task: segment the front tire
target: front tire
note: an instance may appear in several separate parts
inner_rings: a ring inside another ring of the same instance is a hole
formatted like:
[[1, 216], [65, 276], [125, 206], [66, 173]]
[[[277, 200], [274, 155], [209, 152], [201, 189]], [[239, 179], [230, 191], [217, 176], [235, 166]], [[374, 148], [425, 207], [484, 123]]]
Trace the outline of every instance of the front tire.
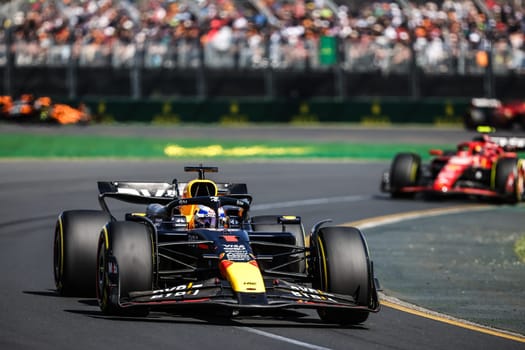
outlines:
[[[523, 199], [524, 191], [524, 175], [520, 165], [520, 161], [516, 158], [500, 158], [495, 166], [494, 185], [494, 190], [500, 194], [504, 201], [511, 204], [515, 204], [519, 202]], [[511, 191], [508, 190], [507, 183], [509, 176], [513, 176], [514, 180], [513, 187]]]
[[412, 153], [398, 153], [395, 157], [391, 165], [390, 172], [390, 176], [391, 196], [394, 198], [409, 197], [413, 197], [415, 193], [411, 192], [407, 193], [402, 191], [403, 188], [417, 185], [418, 180], [420, 175], [421, 159], [419, 155]]
[[[280, 216], [274, 215], [261, 215], [252, 217], [251, 224], [254, 231], [283, 232], [281, 231], [289, 232], [295, 237], [295, 245], [301, 248], [305, 248], [306, 244], [304, 229], [302, 223], [296, 224], [281, 224], [278, 220]], [[306, 270], [306, 265], [305, 252], [291, 255], [291, 258], [298, 261], [290, 266], [291, 268], [291, 272], [300, 273], [304, 273]]]
[[147, 291], [153, 288], [153, 242], [150, 230], [143, 224], [132, 222], [111, 222], [101, 232], [98, 244], [97, 281], [97, 298], [101, 309], [105, 314], [112, 315], [145, 316], [150, 312], [147, 308], [137, 307], [127, 309], [121, 305], [129, 298], [129, 293], [135, 291]]
[[98, 238], [102, 227], [112, 218], [106, 212], [94, 210], [74, 210], [61, 212], [56, 224], [54, 238], [54, 256], [53, 260], [55, 285], [57, 290], [61, 295], [68, 296], [80, 296], [91, 297], [95, 296], [96, 290], [95, 286], [96, 274], [97, 248]]
[[[353, 296], [358, 306], [372, 307], [373, 303], [375, 290], [373, 282], [373, 274], [367, 246], [363, 235], [357, 228], [349, 227], [323, 227], [312, 238], [312, 252], [315, 258], [314, 265], [314, 278], [313, 287], [325, 291]], [[357, 324], [365, 322], [369, 315], [369, 311], [353, 310], [345, 310], [325, 308], [317, 310], [320, 318], [326, 322], [344, 324]]]

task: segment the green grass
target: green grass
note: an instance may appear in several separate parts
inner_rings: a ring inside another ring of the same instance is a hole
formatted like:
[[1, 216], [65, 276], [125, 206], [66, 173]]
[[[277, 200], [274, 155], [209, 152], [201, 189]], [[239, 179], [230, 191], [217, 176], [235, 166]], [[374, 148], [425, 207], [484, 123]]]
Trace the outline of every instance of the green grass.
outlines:
[[514, 250], [516, 254], [521, 261], [525, 263], [525, 235], [524, 235], [516, 241], [514, 246]]
[[366, 143], [334, 143], [284, 142], [261, 140], [239, 141], [222, 140], [168, 139], [128, 137], [48, 135], [5, 134], [0, 137], [0, 158], [7, 158], [119, 158], [177, 158], [181, 159], [199, 157], [234, 159], [259, 158], [297, 158], [374, 159], [382, 160], [391, 159], [397, 152], [414, 152], [420, 154], [424, 159], [428, 159], [428, 150], [432, 148], [446, 148], [447, 145], [382, 144]]

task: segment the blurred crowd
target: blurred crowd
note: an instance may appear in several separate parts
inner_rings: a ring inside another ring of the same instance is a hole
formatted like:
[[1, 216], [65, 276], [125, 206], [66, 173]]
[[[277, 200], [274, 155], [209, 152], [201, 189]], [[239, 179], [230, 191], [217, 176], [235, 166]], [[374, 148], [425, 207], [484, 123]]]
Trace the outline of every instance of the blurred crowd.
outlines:
[[408, 71], [413, 53], [421, 70], [438, 73], [471, 73], [482, 72], [487, 63], [486, 51], [491, 50], [495, 72], [525, 72], [524, 38], [525, 28], [524, 7], [521, 0], [399, 1], [267, 0], [141, 0], [132, 1], [88, 0], [26, 1], [14, 0], [0, 6], [0, 64], [5, 64], [7, 36], [11, 32], [11, 42], [17, 65], [65, 65], [74, 57], [80, 65], [96, 65], [131, 66], [137, 64], [150, 68], [197, 67], [201, 62], [212, 67], [262, 68], [270, 66], [276, 69], [322, 68], [335, 59], [345, 69], [352, 71], [380, 70], [385, 73]]

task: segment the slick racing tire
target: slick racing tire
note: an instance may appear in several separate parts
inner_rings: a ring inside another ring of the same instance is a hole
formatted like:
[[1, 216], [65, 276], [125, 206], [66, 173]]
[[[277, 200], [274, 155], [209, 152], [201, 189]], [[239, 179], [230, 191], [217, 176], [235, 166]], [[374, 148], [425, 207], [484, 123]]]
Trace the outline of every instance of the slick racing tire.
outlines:
[[96, 276], [97, 284], [97, 297], [101, 310], [107, 315], [146, 316], [149, 310], [143, 307], [126, 308], [122, 306], [129, 297], [129, 293], [133, 291], [150, 291], [153, 287], [153, 260], [154, 256], [151, 232], [144, 224], [132, 222], [112, 222], [105, 227], [100, 234], [98, 245], [97, 272]]
[[[478, 124], [474, 119], [470, 112], [464, 116], [464, 121], [463, 119], [464, 125], [464, 127], [468, 130], [475, 130]], [[481, 113], [483, 112], [476, 111], [472, 111], [475, 113]]]
[[[369, 257], [368, 249], [363, 235], [357, 228], [349, 227], [323, 227], [317, 233], [313, 235], [311, 244], [314, 257], [313, 287], [325, 291], [353, 296], [358, 306], [367, 307], [371, 305], [374, 291], [372, 266]], [[357, 324], [365, 322], [369, 315], [369, 311], [340, 309], [324, 308], [317, 311], [323, 321], [342, 324]]]
[[[282, 232], [283, 230], [282, 224], [278, 222], [279, 215], [262, 215], [260, 216], [255, 216], [251, 218], [252, 228], [255, 231]], [[305, 248], [305, 235], [303, 226], [300, 222], [299, 224], [284, 224], [284, 232], [289, 232], [295, 237], [295, 245], [302, 248]], [[290, 256], [293, 259], [301, 259], [290, 266], [292, 271], [290, 272], [303, 273], [306, 271], [306, 266], [305, 253], [301, 253]]]
[[470, 130], [474, 130], [480, 125], [485, 125], [489, 124], [489, 125], [493, 122], [490, 110], [483, 109], [477, 108], [472, 108], [471, 106], [464, 116], [464, 125], [466, 129]]
[[96, 276], [97, 244], [101, 229], [112, 218], [106, 212], [94, 210], [74, 210], [61, 212], [56, 224], [54, 238], [54, 252], [53, 256], [54, 274], [54, 278], [57, 291], [62, 295], [67, 296], [77, 296], [94, 297], [96, 292]]
[[[515, 204], [519, 202], [523, 199], [524, 191], [524, 173], [521, 171], [520, 162], [517, 158], [500, 158], [496, 164], [494, 178], [494, 190], [499, 193], [504, 201], [511, 204]], [[512, 173], [514, 177], [514, 183], [512, 191], [507, 191], [507, 180]]]
[[418, 178], [420, 173], [421, 159], [419, 155], [412, 153], [398, 153], [395, 157], [391, 165], [390, 172], [390, 177], [391, 195], [393, 198], [408, 197], [413, 197], [415, 193], [405, 193], [400, 191], [404, 187], [413, 186], [417, 185]]

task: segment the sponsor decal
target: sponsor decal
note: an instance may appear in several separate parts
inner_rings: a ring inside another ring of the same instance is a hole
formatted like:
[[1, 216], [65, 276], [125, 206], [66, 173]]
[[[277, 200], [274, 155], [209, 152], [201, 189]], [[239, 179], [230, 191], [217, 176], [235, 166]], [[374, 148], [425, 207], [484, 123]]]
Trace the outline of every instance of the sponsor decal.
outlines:
[[171, 189], [158, 189], [153, 194], [150, 190], [146, 189], [124, 188], [119, 187], [117, 190], [118, 193], [124, 194], [128, 194], [146, 197], [176, 197], [177, 195], [176, 191], [175, 191]]
[[223, 247], [225, 254], [227, 260], [236, 261], [249, 261], [250, 257], [249, 253], [244, 245], [238, 244], [224, 244]]
[[291, 294], [295, 296], [300, 298], [314, 300], [327, 301], [336, 302], [332, 297], [334, 295], [316, 289], [294, 285], [291, 285]]
[[200, 239], [200, 237], [196, 234], [188, 234], [188, 241], [199, 241]]
[[466, 157], [453, 157], [449, 160], [449, 164], [446, 166], [455, 165], [469, 165], [471, 160], [470, 158]]
[[151, 300], [168, 298], [190, 296], [196, 296], [199, 292], [203, 285], [199, 284], [194, 285], [191, 283], [185, 284], [164, 289], [158, 290], [154, 290], [153, 293], [154, 295], [151, 296]]

